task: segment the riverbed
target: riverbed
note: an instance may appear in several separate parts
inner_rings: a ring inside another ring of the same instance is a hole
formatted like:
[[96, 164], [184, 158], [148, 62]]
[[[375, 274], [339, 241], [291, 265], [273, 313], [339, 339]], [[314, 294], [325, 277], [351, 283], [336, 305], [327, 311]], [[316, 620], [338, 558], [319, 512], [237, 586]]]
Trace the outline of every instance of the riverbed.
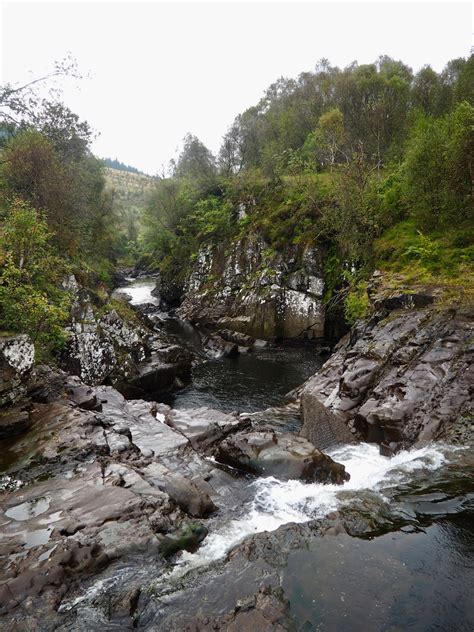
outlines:
[[[265, 584], [283, 589], [295, 630], [361, 631], [440, 630], [474, 630], [474, 610], [471, 591], [474, 579], [473, 552], [474, 483], [472, 449], [439, 443], [401, 452], [391, 458], [379, 455], [378, 445], [362, 444], [338, 447], [328, 453], [345, 466], [352, 479], [342, 486], [279, 481], [273, 478], [240, 479], [240, 492], [227, 501], [219, 513], [208, 521], [209, 534], [196, 553], [182, 552], [167, 573], [154, 575], [153, 569], [123, 568], [102, 585], [92, 581], [76, 602], [93, 630], [96, 620], [89, 605], [100, 592], [138, 576], [149, 588], [137, 625], [138, 629], [155, 630], [208, 629], [188, 627], [198, 617], [219, 617]], [[192, 383], [166, 400], [175, 408], [209, 406], [226, 411], [251, 412], [284, 404], [286, 393], [316, 372], [324, 360], [315, 347], [278, 347], [259, 350], [233, 359], [208, 359], [202, 351], [199, 331], [163, 313], [160, 325], [180, 343], [190, 347], [196, 355]], [[123, 288], [135, 304], [150, 302], [154, 279], [140, 279]], [[321, 536], [321, 525], [338, 511], [350, 526], [349, 532]], [[298, 430], [297, 414], [286, 430]], [[275, 420], [275, 427], [282, 428], [280, 421]]]

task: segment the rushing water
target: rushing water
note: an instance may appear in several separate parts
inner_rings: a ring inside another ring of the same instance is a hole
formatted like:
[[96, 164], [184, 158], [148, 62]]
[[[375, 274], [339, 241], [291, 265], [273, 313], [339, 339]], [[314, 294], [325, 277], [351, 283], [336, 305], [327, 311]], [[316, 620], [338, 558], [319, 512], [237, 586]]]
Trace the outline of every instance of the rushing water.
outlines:
[[[155, 581], [156, 600], [152, 600], [143, 614], [142, 624], [145, 629], [179, 630], [198, 613], [216, 617], [234, 607], [236, 600], [257, 591], [264, 577], [283, 587], [298, 630], [359, 631], [400, 630], [473, 631], [474, 614], [470, 589], [474, 579], [472, 560], [474, 542], [472, 528], [474, 489], [472, 474], [472, 452], [439, 443], [404, 451], [391, 458], [381, 456], [376, 445], [361, 444], [340, 447], [329, 454], [344, 465], [352, 478], [342, 486], [286, 482], [272, 478], [242, 479], [242, 495], [208, 522], [209, 535], [195, 554], [183, 552], [170, 572]], [[232, 359], [210, 360], [201, 353], [199, 333], [190, 326], [163, 315], [163, 328], [180, 343], [192, 347], [198, 357], [191, 384], [168, 399], [171, 405], [184, 408], [206, 405], [225, 410], [257, 410], [282, 403], [284, 394], [317, 370], [322, 361], [313, 348], [281, 347], [261, 350]], [[336, 510], [349, 511], [361, 522], [377, 517], [372, 537], [365, 540], [344, 535], [322, 538], [309, 532], [299, 540], [292, 525], [306, 526]], [[225, 558], [239, 543], [265, 532], [272, 534], [267, 542], [265, 559], [239, 562], [239, 558]], [[124, 289], [134, 304], [149, 302], [154, 281], [141, 279]], [[267, 565], [273, 554], [276, 563]]]

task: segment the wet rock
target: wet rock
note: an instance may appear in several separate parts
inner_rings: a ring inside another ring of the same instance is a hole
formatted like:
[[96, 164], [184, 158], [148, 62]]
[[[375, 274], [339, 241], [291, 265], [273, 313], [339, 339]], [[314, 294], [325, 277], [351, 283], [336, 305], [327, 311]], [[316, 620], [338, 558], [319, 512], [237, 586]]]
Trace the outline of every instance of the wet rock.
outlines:
[[319, 481], [339, 484], [350, 478], [346, 472], [344, 466], [335, 462], [328, 456], [324, 454], [308, 441], [302, 437], [272, 432], [244, 432], [231, 436], [221, 443], [216, 452], [216, 459], [220, 462], [248, 472], [264, 476], [273, 476], [282, 480], [297, 479], [308, 481]]
[[194, 624], [190, 624], [185, 628], [186, 632], [211, 632], [217, 630], [227, 630], [231, 632], [247, 632], [251, 630], [257, 630], [261, 632], [286, 632], [297, 629], [290, 615], [289, 601], [285, 598], [283, 590], [269, 586], [263, 585], [257, 593], [237, 601], [235, 608], [227, 614], [216, 618], [199, 616]]
[[166, 557], [170, 557], [179, 551], [185, 550], [192, 553], [196, 551], [203, 540], [204, 540], [208, 533], [207, 527], [199, 523], [190, 523], [182, 526], [180, 530], [174, 533], [160, 537], [160, 553]]
[[199, 449], [204, 450], [225, 438], [228, 434], [250, 427], [250, 422], [248, 419], [239, 417], [208, 408], [200, 408], [188, 410], [170, 410], [166, 415], [166, 423], [186, 437], [190, 442], [194, 449]]
[[317, 431], [318, 418], [307, 403], [318, 402], [348, 426], [353, 425], [359, 436], [369, 441], [389, 445], [393, 442], [405, 447], [419, 441], [424, 442], [441, 437], [453, 426], [471, 413], [473, 374], [471, 339], [473, 314], [469, 308], [436, 310], [429, 308], [412, 310], [404, 308], [389, 313], [379, 311], [368, 321], [358, 323], [336, 348], [334, 353], [315, 376], [304, 385], [301, 396], [303, 419], [306, 437]]
[[229, 342], [236, 344], [241, 347], [247, 348], [251, 348], [255, 345], [256, 341], [254, 337], [238, 332], [226, 329], [222, 329], [217, 332], [220, 337]]
[[202, 346], [205, 353], [212, 358], [219, 359], [225, 357], [236, 357], [239, 353], [239, 349], [237, 344], [232, 342], [227, 341], [219, 335], [214, 334], [207, 336], [203, 339]]
[[67, 390], [68, 398], [80, 408], [87, 410], [94, 410], [99, 411], [103, 408], [101, 404], [92, 388], [82, 384], [77, 386], [70, 386]]
[[391, 457], [395, 455], [401, 448], [401, 444], [395, 442], [394, 442], [387, 443], [381, 443], [380, 446], [380, 454], [383, 456]]
[[[324, 285], [322, 278], [321, 252], [308, 248], [303, 250], [295, 246], [286, 250], [284, 254], [273, 252], [260, 236], [248, 235], [243, 239], [230, 243], [221, 244], [213, 249], [209, 247], [201, 249], [184, 288], [184, 300], [179, 310], [180, 316], [209, 328], [240, 333], [247, 337], [267, 340], [299, 337], [316, 338], [322, 336], [324, 331], [324, 310], [322, 300]], [[230, 338], [228, 339], [243, 347], [250, 347], [247, 338], [244, 344]]]
[[202, 486], [204, 482], [194, 481], [176, 472], [171, 471], [165, 467], [156, 463], [153, 463], [143, 469], [144, 477], [155, 486], [164, 491], [184, 512], [193, 517], [206, 517], [216, 511], [216, 507], [207, 492], [200, 488], [199, 482]]
[[25, 395], [27, 390], [26, 383], [28, 377], [33, 367], [34, 361], [35, 349], [33, 344], [27, 335], [16, 335], [14, 336], [4, 336], [0, 337], [0, 407], [13, 404], [21, 400]]
[[0, 411], [0, 439], [10, 438], [25, 433], [31, 424], [29, 412], [20, 408], [16, 408], [10, 409], [4, 412]]

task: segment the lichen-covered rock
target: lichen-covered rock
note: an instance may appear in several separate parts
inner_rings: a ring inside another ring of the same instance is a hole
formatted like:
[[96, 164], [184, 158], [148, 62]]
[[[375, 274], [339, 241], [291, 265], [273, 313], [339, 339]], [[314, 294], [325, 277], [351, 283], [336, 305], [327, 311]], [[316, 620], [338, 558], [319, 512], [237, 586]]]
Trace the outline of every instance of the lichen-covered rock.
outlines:
[[103, 307], [95, 296], [69, 279], [67, 288], [75, 294], [71, 313], [70, 338], [62, 356], [62, 363], [65, 369], [78, 376], [85, 382], [92, 385], [97, 385], [105, 382], [116, 386], [131, 396], [140, 397], [147, 391], [158, 391], [172, 388], [177, 377], [186, 377], [189, 372], [191, 364], [191, 355], [180, 346], [170, 344], [138, 319], [128, 318], [111, 309], [104, 312]]
[[21, 400], [27, 391], [26, 382], [29, 374], [34, 364], [35, 349], [31, 339], [25, 334], [19, 335], [0, 337], [0, 406], [10, 405]]
[[260, 237], [253, 235], [230, 244], [223, 244], [213, 249], [207, 247], [201, 248], [184, 290], [184, 301], [178, 312], [182, 317], [203, 325], [240, 332], [251, 337], [268, 340], [302, 337], [314, 338], [324, 336], [324, 310], [322, 302], [324, 287], [322, 272], [321, 253], [314, 249], [302, 250], [291, 246], [282, 253], [273, 252]]
[[313, 404], [318, 401], [342, 422], [356, 430], [363, 439], [387, 445], [392, 453], [396, 448], [440, 437], [458, 420], [471, 414], [473, 384], [472, 347], [473, 313], [471, 309], [410, 309], [413, 301], [405, 302], [397, 300], [395, 311], [389, 312], [386, 306], [368, 321], [360, 322], [340, 343], [331, 357], [315, 376], [303, 386], [301, 399], [304, 436], [312, 436], [320, 420]]
[[272, 476], [283, 480], [298, 479], [310, 482], [314, 481], [329, 482], [339, 484], [350, 478], [346, 472], [344, 466], [334, 461], [328, 456], [324, 454], [308, 441], [302, 437], [274, 432], [242, 432], [231, 436], [221, 443], [216, 452], [216, 459], [220, 462], [254, 474], [266, 476]]

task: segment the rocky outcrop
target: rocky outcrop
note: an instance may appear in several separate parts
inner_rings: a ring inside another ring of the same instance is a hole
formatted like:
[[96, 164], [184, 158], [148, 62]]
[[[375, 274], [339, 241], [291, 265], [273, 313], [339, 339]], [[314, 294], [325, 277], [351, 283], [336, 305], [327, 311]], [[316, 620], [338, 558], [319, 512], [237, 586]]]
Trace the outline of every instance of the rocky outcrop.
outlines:
[[103, 383], [113, 384], [131, 397], [139, 397], [149, 391], [159, 392], [173, 387], [176, 379], [186, 378], [189, 373], [191, 365], [191, 355], [183, 348], [168, 342], [164, 336], [149, 328], [137, 315], [135, 318], [122, 316], [117, 310], [108, 308], [91, 292], [79, 286], [74, 277], [68, 280], [67, 287], [73, 294], [74, 299], [71, 314], [70, 337], [66, 348], [62, 354], [62, 366], [69, 372], [80, 377], [85, 382], [94, 386]]
[[344, 466], [335, 462], [328, 456], [322, 453], [304, 438], [275, 432], [244, 432], [233, 435], [221, 443], [216, 452], [216, 459], [220, 462], [244, 471], [265, 476], [273, 476], [282, 480], [297, 479], [309, 482], [318, 481], [335, 483], [339, 484], [350, 478], [346, 472]]
[[211, 431], [197, 433], [197, 428], [205, 425], [203, 412], [198, 413], [198, 421], [192, 424], [192, 413], [175, 415], [174, 422], [179, 430], [165, 423], [165, 417], [174, 418], [168, 406], [140, 400], [128, 401], [111, 386], [87, 387], [78, 378], [59, 373], [54, 375], [45, 371], [50, 387], [42, 390], [37, 382], [30, 392], [31, 428], [22, 440], [20, 459], [14, 443], [3, 444], [0, 459], [1, 470], [9, 473], [0, 477], [0, 486], [3, 490], [0, 543], [1, 574], [0, 579], [0, 613], [14, 612], [23, 629], [36, 629], [41, 620], [41, 629], [53, 629], [58, 606], [68, 591], [70, 595], [84, 578], [105, 573], [115, 560], [148, 559], [155, 572], [162, 572], [164, 560], [182, 549], [194, 551], [207, 534], [206, 526], [195, 519], [210, 516], [219, 504], [228, 502], [224, 493], [240, 483], [198, 455], [185, 434], [187, 426], [194, 445], [205, 447], [214, 431], [216, 439], [242, 423], [236, 418], [207, 411]]
[[[339, 435], [344, 425], [367, 441], [381, 443], [385, 453], [391, 453], [401, 447], [443, 436], [453, 425], [471, 415], [473, 375], [472, 356], [472, 309], [466, 308], [451, 309], [430, 307], [426, 296], [408, 295], [408, 298], [392, 297], [376, 301], [376, 312], [369, 320], [358, 323], [339, 344], [334, 353], [318, 373], [304, 385], [301, 395], [301, 403], [303, 418], [303, 435], [314, 439], [318, 446], [318, 436], [323, 426], [331, 425], [335, 435]], [[415, 310], [417, 304], [425, 306]]]
[[180, 316], [207, 327], [232, 330], [252, 337], [270, 340], [301, 337], [314, 338], [324, 336], [324, 311], [322, 300], [324, 285], [322, 274], [321, 252], [308, 248], [302, 251], [296, 247], [289, 247], [283, 254], [272, 251], [260, 237], [253, 235], [229, 244], [223, 244], [213, 249], [206, 247], [200, 251], [184, 289], [184, 301], [179, 310]]
[[21, 400], [24, 396], [27, 389], [26, 385], [27, 379], [34, 365], [35, 349], [31, 339], [25, 334], [21, 335], [4, 336], [0, 337], [0, 406], [10, 405]]

